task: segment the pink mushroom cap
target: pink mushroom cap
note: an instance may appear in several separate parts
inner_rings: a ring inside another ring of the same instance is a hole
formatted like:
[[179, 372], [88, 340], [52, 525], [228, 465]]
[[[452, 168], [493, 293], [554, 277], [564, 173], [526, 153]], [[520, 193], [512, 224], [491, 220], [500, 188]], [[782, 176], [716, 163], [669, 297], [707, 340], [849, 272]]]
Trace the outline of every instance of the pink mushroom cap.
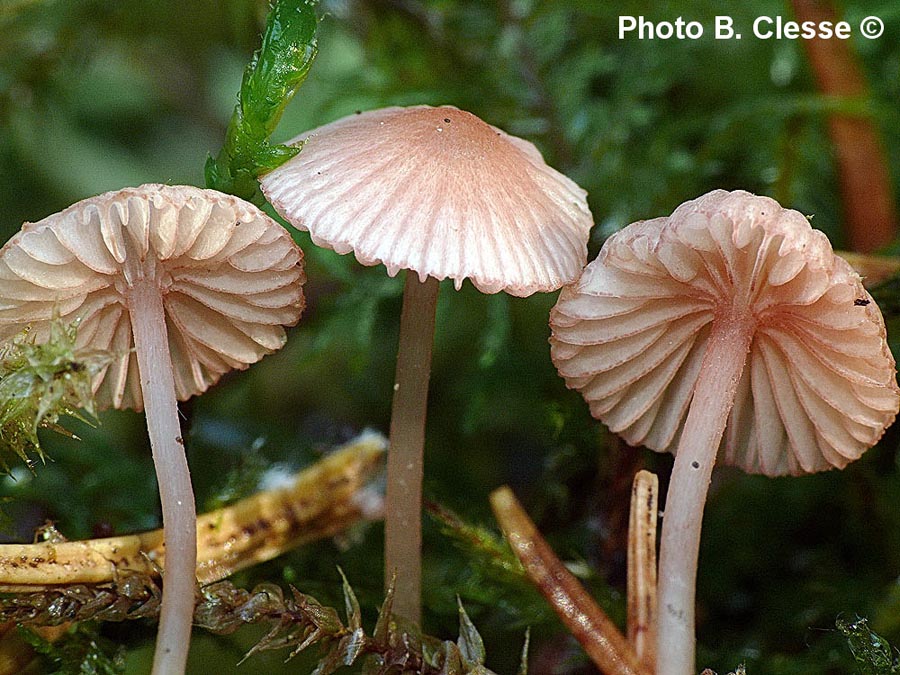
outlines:
[[298, 156], [261, 178], [261, 189], [278, 212], [297, 228], [309, 231], [313, 242], [342, 254], [352, 251], [364, 265], [384, 264], [392, 277], [401, 269], [414, 270], [423, 282], [426, 277], [454, 279], [457, 289], [467, 277], [483, 293], [505, 291], [518, 297], [557, 289], [576, 278], [588, 258], [586, 245], [592, 222], [585, 191], [571, 180], [547, 165], [534, 145], [483, 122], [474, 115], [453, 107], [393, 107], [351, 115], [303, 134], [291, 142], [304, 144]]
[[631, 444], [675, 452], [714, 321], [723, 315], [749, 316], [755, 331], [718, 455], [720, 462], [765, 475], [798, 474], [843, 467], [877, 442], [900, 408], [900, 394], [882, 315], [851, 266], [833, 253], [829, 241], [797, 211], [784, 209], [774, 200], [740, 191], [715, 191], [681, 205], [669, 217], [637, 222], [612, 235], [578, 281], [564, 289], [551, 315], [551, 354], [568, 387], [578, 390], [589, 404], [592, 414]]
[[7, 339], [29, 326], [35, 339], [41, 341], [49, 329], [49, 321], [56, 316], [64, 322], [79, 321], [77, 346], [112, 352], [113, 360], [94, 380], [98, 406], [141, 409], [143, 404], [125, 289], [132, 278], [152, 276], [162, 292], [178, 399], [182, 400], [204, 391], [230, 369], [242, 369], [285, 344], [284, 326], [296, 324], [303, 308], [302, 284], [305, 280], [301, 252], [284, 229], [256, 207], [233, 196], [192, 187], [149, 184], [90, 197], [38, 222], [28, 223], [0, 249], [0, 339]]

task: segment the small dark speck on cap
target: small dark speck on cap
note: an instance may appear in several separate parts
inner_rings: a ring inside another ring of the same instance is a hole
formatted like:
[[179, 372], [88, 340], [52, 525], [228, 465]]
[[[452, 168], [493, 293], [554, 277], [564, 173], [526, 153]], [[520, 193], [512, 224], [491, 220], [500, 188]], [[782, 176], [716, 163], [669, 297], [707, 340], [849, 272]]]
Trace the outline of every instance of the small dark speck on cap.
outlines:
[[859, 298], [854, 300], [854, 305], [857, 306], [867, 306], [871, 301], [865, 298]]
[[696, 461], [693, 461], [691, 464], [692, 468], [697, 469], [700, 467], [700, 463]]
[[444, 122], [446, 123], [450, 123], [451, 121], [451, 119], [449, 118], [444, 118]]

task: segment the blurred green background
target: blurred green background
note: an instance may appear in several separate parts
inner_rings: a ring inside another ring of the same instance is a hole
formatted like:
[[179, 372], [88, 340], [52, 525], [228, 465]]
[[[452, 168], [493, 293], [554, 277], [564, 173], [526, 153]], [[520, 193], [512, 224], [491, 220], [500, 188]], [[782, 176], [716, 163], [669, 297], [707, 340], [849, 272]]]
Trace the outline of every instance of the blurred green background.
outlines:
[[[592, 257], [606, 236], [633, 220], [668, 214], [678, 204], [714, 188], [741, 188], [770, 196], [809, 215], [839, 248], [845, 243], [833, 148], [827, 136], [828, 111], [862, 111], [882, 134], [896, 196], [900, 194], [900, 8], [894, 0], [844, 3], [840, 10], [853, 26], [868, 14], [882, 18], [887, 31], [877, 40], [851, 38], [871, 90], [862, 102], [837, 101], [818, 95], [801, 42], [784, 40], [618, 40], [618, 16], [642, 14], [652, 20], [693, 19], [710, 27], [716, 14], [728, 13], [743, 27], [759, 15], [792, 15], [787, 5], [769, 0], [723, 4], [707, 0], [672, 0], [657, 3], [560, 0], [323, 0], [318, 60], [275, 134], [279, 141], [357, 110], [419, 103], [454, 104], [538, 145], [548, 162], [586, 187], [596, 224], [591, 241]], [[92, 194], [146, 182], [202, 184], [203, 162], [221, 145], [245, 64], [256, 47], [268, 4], [261, 0], [0, 0], [0, 233], [5, 241], [25, 220], [36, 220]], [[482, 296], [468, 284], [458, 293], [445, 286], [440, 299], [428, 433], [426, 493], [471, 521], [493, 526], [485, 498], [499, 484], [510, 483], [562, 557], [575, 561], [603, 605], [619, 620], [623, 616], [624, 550], [631, 476], [642, 465], [660, 473], [664, 490], [671, 459], [621, 445], [592, 420], [579, 395], [567, 391], [549, 361], [547, 317], [554, 295], [518, 299]], [[900, 644], [900, 473], [897, 432], [890, 431], [879, 446], [841, 473], [772, 480], [721, 469], [714, 479], [704, 527], [699, 586], [698, 628], [702, 663], [724, 673], [745, 662], [749, 673], [854, 673], [853, 659], [834, 627], [836, 617], [868, 616], [876, 630]], [[314, 246], [297, 234], [308, 260], [307, 311], [283, 350], [183, 406], [198, 503], [203, 510], [254, 489], [257, 475], [274, 464], [296, 469], [366, 427], [387, 430], [400, 301], [400, 281]], [[106, 413], [98, 430], [75, 424], [82, 442], [46, 437], [53, 463], [2, 481], [10, 536], [26, 541], [34, 527], [51, 518], [70, 539], [159, 526], [154, 480], [140, 415]], [[488, 666], [501, 673], [514, 673], [526, 623], [533, 625], [532, 673], [592, 673], [573, 641], [534, 599], [485, 578], [478, 563], [431, 524], [426, 531], [426, 629], [445, 638], [456, 637], [455, 594], [460, 594], [487, 642]], [[325, 602], [340, 605], [338, 564], [345, 569], [371, 619], [381, 598], [381, 528], [370, 525], [336, 541], [313, 545], [238, 576], [241, 586], [265, 580], [294, 584]], [[287, 652], [265, 653], [235, 665], [263, 630], [250, 628], [228, 637], [196, 633], [190, 673], [309, 673], [310, 659], [282, 663]], [[99, 630], [109, 649], [123, 644], [127, 673], [145, 671], [152, 648], [153, 626], [109, 624]]]

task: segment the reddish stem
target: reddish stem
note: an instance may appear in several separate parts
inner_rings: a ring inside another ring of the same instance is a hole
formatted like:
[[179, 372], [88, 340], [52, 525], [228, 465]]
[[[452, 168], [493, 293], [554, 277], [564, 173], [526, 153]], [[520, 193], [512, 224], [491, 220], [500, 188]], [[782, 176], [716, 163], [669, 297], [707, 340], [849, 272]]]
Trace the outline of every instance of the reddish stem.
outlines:
[[437, 298], [440, 282], [430, 277], [424, 282], [419, 281], [415, 272], [407, 271], [401, 318], [390, 432], [390, 444], [388, 454], [385, 523], [385, 589], [391, 588], [392, 579], [396, 574], [396, 585], [393, 608], [397, 615], [416, 624], [421, 624], [421, 505], [425, 427]]
[[154, 280], [139, 277], [127, 293], [145, 413], [161, 500], [166, 554], [163, 575], [163, 595], [153, 668], [154, 675], [172, 675], [184, 672], [189, 648], [196, 589], [196, 512], [193, 492], [178, 418], [173, 366], [170, 353], [161, 293]]
[[[898, 219], [896, 205], [892, 194], [890, 173], [882, 143], [877, 130], [870, 119], [834, 113], [829, 120], [829, 132], [836, 152], [839, 178], [850, 245], [853, 250], [870, 253], [890, 243], [897, 234]], [[815, 78], [822, 93], [834, 97], [864, 99], [869, 95], [866, 82], [849, 40], [815, 38], [803, 41]], [[838, 17], [829, 0], [791, 0], [798, 22], [836, 22]]]
[[702, 518], [713, 466], [748, 354], [753, 332], [751, 321], [732, 316], [722, 316], [714, 322], [702, 363], [699, 376], [677, 450], [664, 510], [660, 555], [658, 612], [657, 675], [690, 675], [695, 673], [695, 590]]

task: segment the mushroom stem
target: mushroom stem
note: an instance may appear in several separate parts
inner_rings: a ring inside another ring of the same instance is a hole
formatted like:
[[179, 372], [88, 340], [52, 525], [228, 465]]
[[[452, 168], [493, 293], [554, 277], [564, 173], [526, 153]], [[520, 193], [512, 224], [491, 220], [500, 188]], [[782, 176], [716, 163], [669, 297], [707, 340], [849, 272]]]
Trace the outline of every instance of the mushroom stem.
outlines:
[[753, 333], [749, 319], [732, 316], [721, 317], [714, 322], [676, 454], [665, 505], [661, 538], [658, 611], [657, 675], [687, 675], [695, 673], [695, 594], [702, 516], [713, 467], [749, 351]]
[[128, 294], [131, 319], [146, 419], [160, 494], [166, 555], [164, 564], [163, 595], [153, 667], [154, 675], [183, 673], [186, 667], [195, 599], [196, 537], [196, 511], [192, 487], [178, 417], [173, 367], [168, 342], [163, 304], [159, 288], [150, 280], [140, 279], [135, 281]]
[[394, 574], [397, 578], [393, 606], [394, 613], [419, 625], [421, 618], [421, 502], [425, 424], [439, 281], [429, 276], [424, 282], [419, 281], [415, 272], [406, 271], [390, 428], [390, 443], [388, 452], [385, 524], [385, 589], [390, 588]]

